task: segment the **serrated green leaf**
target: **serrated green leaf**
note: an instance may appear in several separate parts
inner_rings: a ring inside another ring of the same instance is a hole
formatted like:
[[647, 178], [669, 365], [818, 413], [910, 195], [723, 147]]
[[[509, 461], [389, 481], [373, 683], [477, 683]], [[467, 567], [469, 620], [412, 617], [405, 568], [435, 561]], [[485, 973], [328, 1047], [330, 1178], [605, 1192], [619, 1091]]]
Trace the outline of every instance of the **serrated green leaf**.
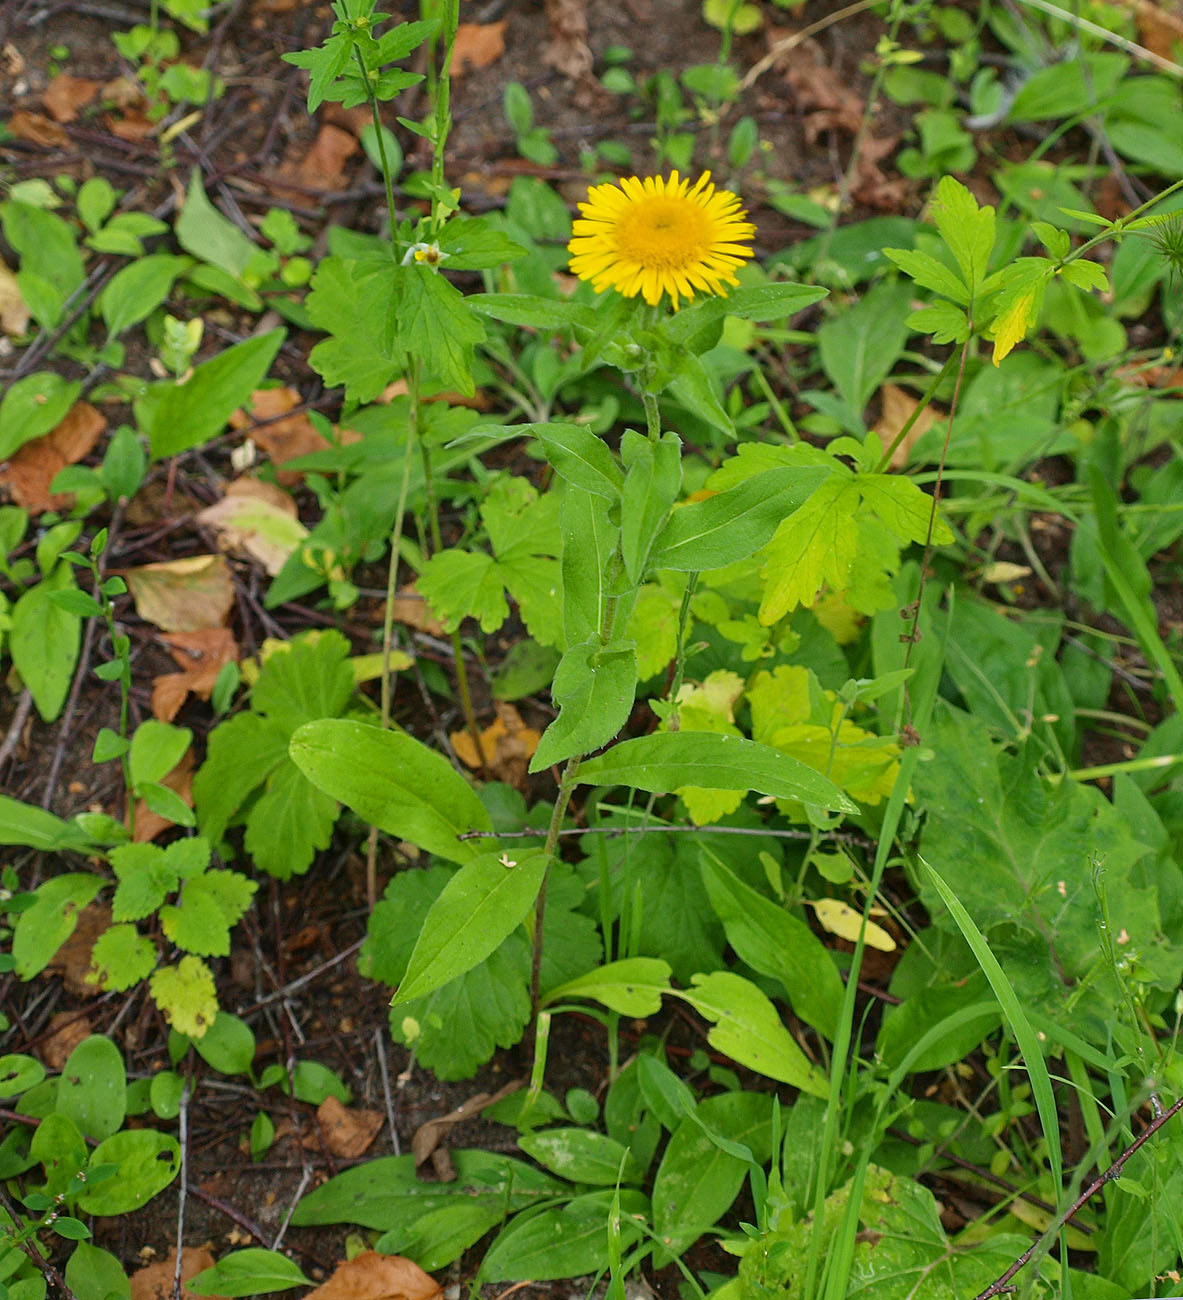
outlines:
[[147, 978], [155, 967], [158, 955], [156, 947], [148, 937], [140, 934], [133, 924], [116, 924], [111, 926], [96, 940], [91, 953], [91, 967], [97, 974], [97, 985], [105, 991], [123, 991]]
[[158, 908], [169, 894], [176, 890], [180, 879], [176, 871], [166, 860], [164, 853], [154, 845], [145, 843], [120, 845], [110, 851], [110, 861], [119, 882], [112, 903], [112, 915], [115, 921], [135, 921], [148, 916]]
[[411, 265], [401, 270], [398, 328], [400, 345], [422, 358], [430, 375], [467, 396], [474, 392], [472, 373], [472, 346], [485, 338], [484, 327], [458, 290], [438, 272], [422, 265]]
[[431, 556], [421, 569], [416, 584], [417, 589], [449, 631], [455, 630], [467, 616], [476, 619], [485, 633], [497, 631], [509, 616], [502, 570], [494, 558], [486, 553], [448, 549]]
[[959, 266], [971, 297], [976, 296], [986, 278], [988, 264], [994, 243], [994, 208], [980, 207], [968, 188], [952, 177], [945, 175], [937, 185], [931, 209], [932, 218]]
[[[858, 475], [856, 484], [864, 505], [869, 506], [900, 543], [926, 541], [935, 507], [933, 499], [919, 488], [912, 480], [900, 475], [870, 473]], [[932, 539], [934, 543], [944, 545], [953, 541], [953, 533], [939, 516], [932, 523]]]
[[339, 812], [335, 799], [317, 788], [289, 758], [281, 761], [266, 778], [262, 792], [251, 808], [246, 821], [245, 847], [259, 867], [278, 879], [286, 880], [306, 872], [319, 852], [328, 847]]
[[313, 276], [305, 307], [314, 325], [331, 335], [312, 349], [308, 361], [330, 387], [344, 385], [348, 399], [360, 402], [372, 401], [402, 369], [398, 336], [398, 268], [392, 262], [359, 262], [333, 256], [321, 260]]
[[183, 957], [177, 965], [157, 969], [150, 978], [149, 987], [153, 998], [171, 1025], [180, 1033], [195, 1039], [203, 1036], [217, 1014], [218, 1007], [213, 974], [204, 961], [192, 955]]
[[199, 827], [214, 842], [220, 840], [230, 821], [260, 781], [264, 780], [286, 758], [289, 734], [280, 723], [253, 713], [242, 713], [221, 723], [211, 733], [205, 761], [195, 776], [193, 788]]
[[857, 548], [855, 521], [859, 503], [859, 491], [852, 477], [835, 474], [825, 480], [802, 506], [782, 523], [765, 549], [765, 572], [768, 577], [759, 612], [760, 623], [771, 625], [800, 605], [811, 606], [824, 583], [836, 590], [846, 589]]
[[341, 716], [353, 695], [355, 683], [349, 662], [350, 647], [346, 637], [334, 630], [299, 637], [274, 650], [264, 664], [252, 690], [251, 706], [254, 711], [265, 715], [290, 732], [304, 722]]
[[964, 342], [970, 331], [969, 321], [964, 311], [947, 301], [940, 301], [911, 313], [907, 320], [908, 327], [919, 332], [931, 334], [936, 343]]
[[449, 219], [440, 232], [437, 241], [441, 251], [447, 255], [443, 266], [447, 271], [475, 270], [497, 267], [525, 255], [527, 250], [507, 237], [502, 231], [492, 226], [486, 218], [475, 218], [457, 214]]
[[918, 285], [941, 294], [962, 306], [968, 305], [971, 296], [962, 280], [947, 266], [929, 254], [914, 250], [886, 248], [882, 252]]

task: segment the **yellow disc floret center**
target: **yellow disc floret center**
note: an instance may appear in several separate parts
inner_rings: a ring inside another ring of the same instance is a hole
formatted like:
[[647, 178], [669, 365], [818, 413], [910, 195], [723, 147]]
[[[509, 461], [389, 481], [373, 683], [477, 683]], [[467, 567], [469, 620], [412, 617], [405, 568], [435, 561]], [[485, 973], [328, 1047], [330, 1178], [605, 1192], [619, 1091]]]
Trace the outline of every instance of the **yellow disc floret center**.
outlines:
[[643, 266], [667, 268], [685, 268], [702, 259], [710, 251], [713, 229], [712, 222], [703, 209], [681, 197], [649, 197], [632, 205], [620, 217], [617, 225], [616, 238], [619, 253]]

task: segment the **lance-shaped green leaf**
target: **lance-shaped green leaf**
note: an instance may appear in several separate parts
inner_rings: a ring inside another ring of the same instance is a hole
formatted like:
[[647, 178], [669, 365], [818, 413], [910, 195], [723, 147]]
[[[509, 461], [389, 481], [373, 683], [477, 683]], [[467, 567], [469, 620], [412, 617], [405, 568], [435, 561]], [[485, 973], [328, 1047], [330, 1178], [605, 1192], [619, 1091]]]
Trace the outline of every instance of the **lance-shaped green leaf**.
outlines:
[[469, 784], [441, 756], [404, 733], [390, 732], [347, 719], [322, 719], [298, 727], [290, 743], [290, 757], [312, 783], [380, 829], [454, 862], [466, 863], [481, 852], [474, 841], [461, 841], [458, 836], [472, 830], [492, 830], [488, 814]]
[[814, 770], [771, 747], [744, 738], [705, 732], [665, 732], [629, 740], [582, 764], [577, 773], [580, 783], [603, 785], [619, 784], [660, 794], [688, 787], [735, 790], [747, 789], [778, 798], [785, 798], [844, 812], [857, 810], [834, 784]]
[[507, 853], [487, 852], [468, 863], [451, 878], [429, 910], [402, 980], [392, 1001], [395, 1005], [426, 995], [475, 967], [492, 953], [523, 920], [536, 899], [544, 876], [549, 855], [539, 850], [531, 850], [514, 861]]
[[829, 1089], [825, 1075], [811, 1064], [781, 1021], [774, 1005], [753, 983], [731, 972], [720, 971], [693, 976], [694, 990], [677, 993], [713, 1024], [707, 1038], [711, 1045], [745, 1067], [819, 1097], [828, 1097]]
[[773, 320], [792, 315], [826, 296], [828, 291], [820, 287], [789, 283], [776, 283], [739, 289], [727, 296], [703, 298], [693, 305], [680, 311], [666, 327], [666, 336], [673, 342], [684, 343], [707, 326], [730, 314], [749, 320]]
[[675, 507], [655, 542], [649, 565], [655, 570], [670, 569], [682, 572], [710, 571], [749, 557], [767, 543], [781, 522], [809, 498], [831, 471], [823, 466], [771, 468], [708, 498]]
[[612, 1010], [631, 1017], [644, 1017], [656, 1014], [660, 1007], [662, 994], [672, 991], [669, 984], [671, 969], [668, 963], [658, 958], [636, 957], [609, 963], [576, 978], [550, 991], [544, 1000], [548, 1005], [575, 997], [593, 999]]
[[608, 593], [608, 577], [619, 530], [609, 520], [609, 504], [607, 500], [580, 487], [569, 486], [564, 495], [559, 516], [563, 550], [561, 559], [564, 637], [568, 648], [598, 636], [602, 626]]
[[618, 499], [623, 481], [622, 474], [606, 444], [586, 426], [560, 422], [509, 425], [502, 432], [512, 436], [536, 437], [543, 445], [549, 463], [566, 482], [610, 501]]

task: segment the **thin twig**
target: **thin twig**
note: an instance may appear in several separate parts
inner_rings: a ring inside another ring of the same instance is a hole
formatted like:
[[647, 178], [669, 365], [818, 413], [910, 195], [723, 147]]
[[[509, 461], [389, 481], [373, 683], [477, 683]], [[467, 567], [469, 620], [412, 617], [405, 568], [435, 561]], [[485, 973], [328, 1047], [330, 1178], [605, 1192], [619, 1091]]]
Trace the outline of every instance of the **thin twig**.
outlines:
[[973, 1300], [992, 1300], [995, 1296], [1018, 1289], [1007, 1285], [1012, 1277], [1030, 1260], [1045, 1240], [1058, 1233], [1069, 1220], [1105, 1185], [1119, 1177], [1123, 1168], [1133, 1154], [1169, 1120], [1183, 1108], [1183, 1097], [1180, 1097], [1169, 1109], [1158, 1114], [1135, 1140], [1117, 1158], [1113, 1163], [1088, 1186], [1066, 1210], [1062, 1212], [1041, 1236], [1009, 1266], [1003, 1274], [976, 1296]]
[[0, 770], [8, 762], [15, 750], [31, 711], [33, 699], [30, 689], [26, 686], [22, 691], [7, 732], [0, 747]]
[[173, 1300], [182, 1300], [182, 1275], [185, 1215], [188, 1179], [188, 1110], [193, 1070], [192, 1053], [190, 1049], [186, 1078], [183, 1084], [178, 1115], [178, 1138], [180, 1150], [180, 1170], [178, 1196], [175, 1267], [173, 1283]]
[[359, 939], [349, 946], [321, 965], [258, 1000], [249, 1008], [240, 1008], [239, 1015], [246, 1016], [273, 1002], [282, 1000], [314, 980], [333, 967], [355, 954], [364, 943], [364, 939]]
[[375, 1042], [377, 1050], [383, 1091], [393, 1150], [396, 1157], [401, 1155], [401, 1145], [397, 1130], [392, 1096], [382, 1026], [375, 1029]]

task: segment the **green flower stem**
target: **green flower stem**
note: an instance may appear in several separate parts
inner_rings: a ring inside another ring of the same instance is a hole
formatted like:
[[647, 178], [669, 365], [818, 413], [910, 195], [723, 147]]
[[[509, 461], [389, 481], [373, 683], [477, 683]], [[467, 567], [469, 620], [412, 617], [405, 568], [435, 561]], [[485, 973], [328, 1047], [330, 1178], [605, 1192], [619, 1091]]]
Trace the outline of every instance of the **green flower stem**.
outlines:
[[[452, 124], [450, 104], [450, 72], [459, 19], [459, 0], [444, 0], [443, 27], [444, 53], [438, 79], [434, 87], [435, 124], [433, 146], [432, 173], [433, 190], [437, 195], [445, 185], [444, 164], [445, 148]], [[437, 199], [433, 196], [432, 209], [432, 223], [433, 233], [437, 233], [445, 218], [441, 213]]]
[[646, 418], [648, 435], [653, 442], [659, 441], [661, 434], [661, 423], [657, 397], [646, 386], [642, 390], [642, 396]]
[[549, 860], [535, 904], [532, 944], [531, 983], [531, 1006], [533, 1019], [537, 1021], [539, 1012], [541, 963], [543, 950], [543, 932], [546, 908], [549, 862], [556, 853], [559, 835], [565, 813], [576, 783], [576, 778], [582, 755], [577, 755], [569, 758], [563, 771], [548, 827], [544, 850]]
[[399, 247], [397, 211], [395, 202], [392, 171], [386, 153], [382, 124], [377, 100], [372, 81], [359, 48], [355, 45], [353, 51], [363, 83], [366, 88], [380, 161], [380, 168], [383, 176], [390, 226], [390, 239], [397, 258], [401, 251]]

